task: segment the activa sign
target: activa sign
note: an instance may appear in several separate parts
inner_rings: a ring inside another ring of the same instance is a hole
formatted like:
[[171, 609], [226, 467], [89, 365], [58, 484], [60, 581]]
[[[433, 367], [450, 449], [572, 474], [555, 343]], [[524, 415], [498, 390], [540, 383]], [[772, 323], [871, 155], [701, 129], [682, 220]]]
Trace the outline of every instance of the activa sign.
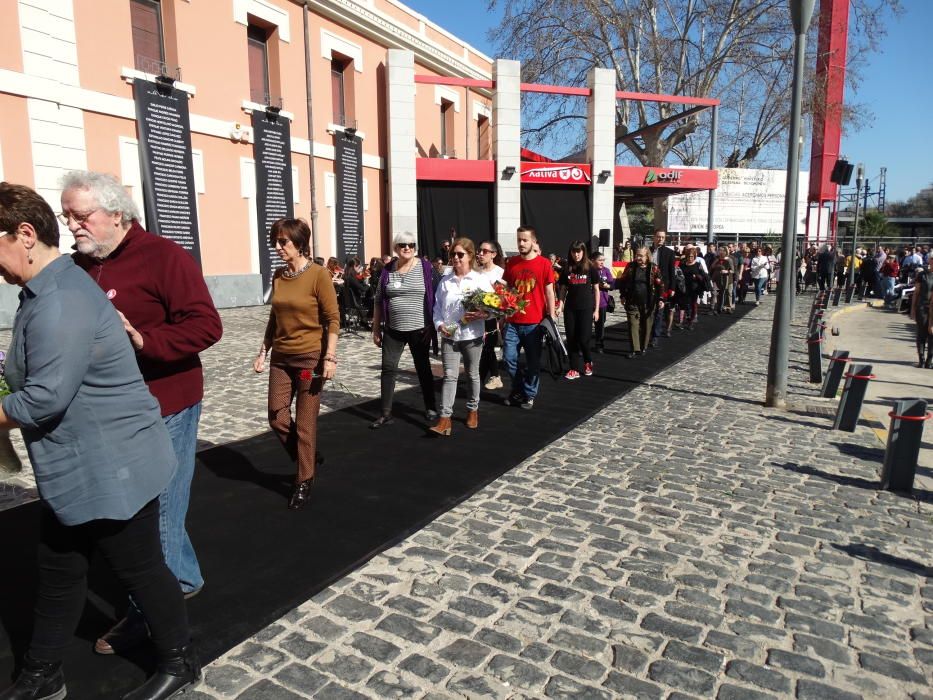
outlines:
[[534, 183], [543, 184], [572, 185], [587, 185], [591, 183], [590, 164], [570, 164], [521, 162], [521, 182], [530, 184]]
[[649, 169], [645, 175], [644, 184], [661, 183], [667, 183], [680, 182], [682, 175], [682, 171], [678, 170], [671, 170], [658, 172], [653, 169]]

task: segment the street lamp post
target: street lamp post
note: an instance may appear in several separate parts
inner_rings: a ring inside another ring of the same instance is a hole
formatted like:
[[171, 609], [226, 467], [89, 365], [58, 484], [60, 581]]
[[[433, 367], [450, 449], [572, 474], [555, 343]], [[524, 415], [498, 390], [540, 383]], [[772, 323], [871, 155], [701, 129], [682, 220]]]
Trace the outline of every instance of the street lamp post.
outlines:
[[[787, 164], [783, 227], [782, 260], [795, 261], [799, 162], [799, 144], [803, 79], [806, 45], [806, 35], [812, 17], [815, 0], [789, 0], [789, 6], [795, 37], [794, 67]], [[785, 266], [785, 273], [780, 277], [773, 321], [767, 380], [765, 406], [784, 407], [786, 403], [790, 329], [795, 289], [795, 274], [789, 274], [792, 264]]]
[[[852, 289], [854, 282], [855, 254], [857, 242], [859, 219], [859, 198], [857, 195], [855, 205], [854, 224], [852, 242], [852, 247], [850, 257], [850, 263], [848, 273], [847, 286]], [[857, 166], [856, 183], [856, 191], [860, 193], [864, 177], [864, 165], [860, 162]]]

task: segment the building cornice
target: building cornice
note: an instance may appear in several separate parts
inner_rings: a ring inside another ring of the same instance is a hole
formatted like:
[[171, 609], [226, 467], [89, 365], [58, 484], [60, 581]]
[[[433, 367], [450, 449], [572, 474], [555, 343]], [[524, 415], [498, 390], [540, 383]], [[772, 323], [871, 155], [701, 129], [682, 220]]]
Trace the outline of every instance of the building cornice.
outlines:
[[[310, 0], [309, 7], [315, 12], [353, 30], [389, 48], [411, 49], [417, 62], [443, 75], [481, 79], [491, 79], [491, 73], [466, 61], [449, 50], [405, 27], [401, 26], [386, 15], [373, 8], [364, 6], [354, 0]], [[482, 56], [478, 52], [465, 45], [464, 50]], [[305, 4], [299, 0], [297, 4]], [[413, 15], [416, 20], [420, 17]]]

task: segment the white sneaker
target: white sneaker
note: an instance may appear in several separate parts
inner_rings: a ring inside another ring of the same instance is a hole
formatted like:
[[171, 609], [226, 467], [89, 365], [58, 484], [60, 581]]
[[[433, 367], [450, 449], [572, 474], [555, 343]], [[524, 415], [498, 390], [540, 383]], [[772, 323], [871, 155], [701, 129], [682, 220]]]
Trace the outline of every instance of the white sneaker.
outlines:
[[503, 387], [503, 383], [499, 376], [493, 375], [488, 378], [484, 386], [488, 390], [492, 390], [499, 389]]

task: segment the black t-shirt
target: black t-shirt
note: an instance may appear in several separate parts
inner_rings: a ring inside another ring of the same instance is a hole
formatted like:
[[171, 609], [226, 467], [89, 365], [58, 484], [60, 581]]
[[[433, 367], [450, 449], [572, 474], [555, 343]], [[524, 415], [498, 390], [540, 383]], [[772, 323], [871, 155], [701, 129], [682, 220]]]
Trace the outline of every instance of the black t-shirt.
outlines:
[[561, 271], [559, 282], [560, 286], [567, 289], [567, 293], [565, 301], [565, 308], [574, 311], [594, 310], [595, 306], [594, 285], [598, 285], [600, 281], [598, 269], [594, 266], [584, 273], [573, 273], [569, 267]]

